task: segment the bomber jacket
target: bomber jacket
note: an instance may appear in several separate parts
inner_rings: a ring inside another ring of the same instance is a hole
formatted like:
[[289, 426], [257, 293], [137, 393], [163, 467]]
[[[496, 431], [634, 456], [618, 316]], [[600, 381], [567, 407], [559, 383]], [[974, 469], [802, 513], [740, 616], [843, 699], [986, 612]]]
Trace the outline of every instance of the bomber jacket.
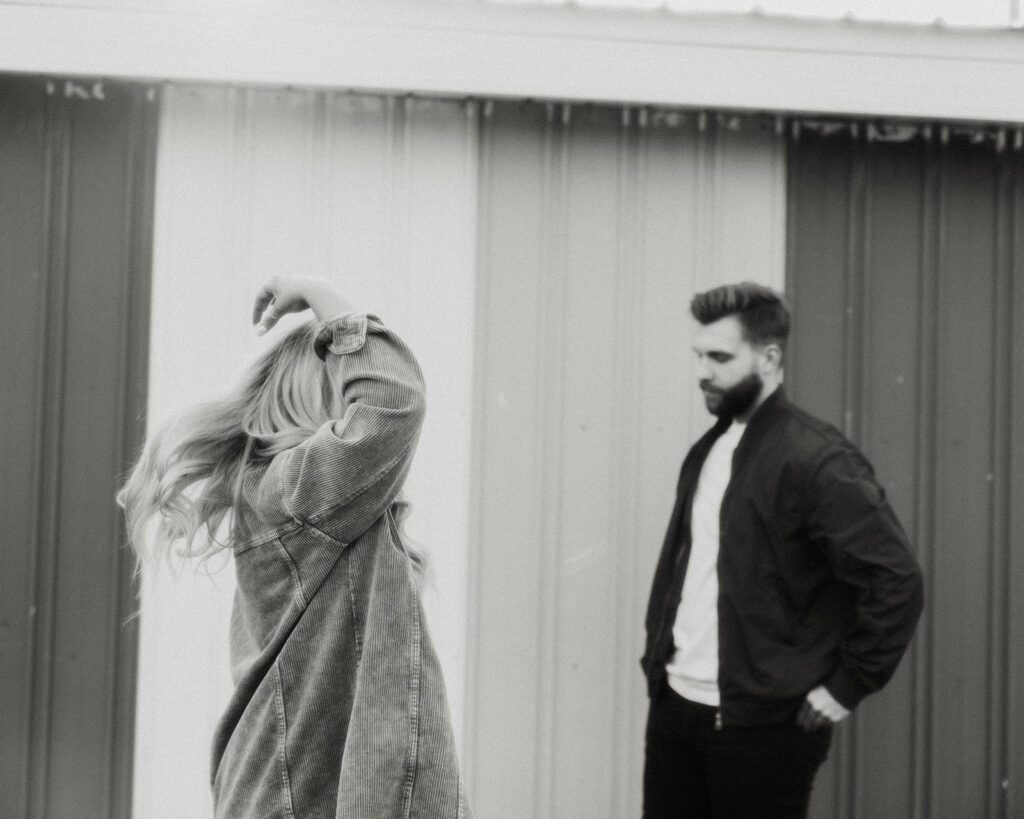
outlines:
[[410, 350], [374, 316], [350, 314], [322, 324], [315, 350], [336, 373], [344, 407], [343, 417], [327, 423], [304, 441], [246, 475], [242, 492], [260, 521], [246, 541], [233, 546], [237, 585], [230, 636], [234, 692], [216, 730], [211, 771], [216, 815], [225, 819], [395, 819], [399, 818], [466, 819], [470, 815], [463, 793], [441, 667], [428, 633], [410, 563], [391, 509], [408, 471], [424, 415], [424, 388], [420, 369]]
[[[836, 700], [849, 709], [890, 680], [912, 636], [923, 605], [922, 576], [906, 536], [864, 456], [838, 430], [791, 404], [780, 387], [756, 410], [733, 455], [732, 475], [722, 502], [718, 561], [719, 713], [722, 725], [750, 726], [791, 720], [809, 690], [822, 683]], [[673, 511], [655, 573], [646, 618], [646, 651], [641, 662], [652, 696], [666, 681], [665, 667], [674, 652], [672, 632], [690, 552], [690, 512], [701, 468], [713, 443], [732, 423], [723, 417], [692, 448], [682, 464]]]

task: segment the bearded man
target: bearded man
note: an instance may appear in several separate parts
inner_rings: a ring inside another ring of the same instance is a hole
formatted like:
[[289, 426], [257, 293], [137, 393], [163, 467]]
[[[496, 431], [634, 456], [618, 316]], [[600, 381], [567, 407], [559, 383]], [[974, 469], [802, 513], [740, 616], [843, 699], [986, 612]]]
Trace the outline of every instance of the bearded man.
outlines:
[[806, 817], [814, 776], [827, 755], [834, 725], [891, 678], [913, 634], [923, 603], [922, 576], [905, 534], [864, 456], [838, 430], [789, 403], [781, 384], [790, 313], [780, 295], [761, 285], [745, 283], [717, 288], [695, 296], [690, 308], [699, 325], [694, 342], [700, 389], [717, 422], [692, 448], [682, 464], [675, 505], [654, 578], [646, 619], [647, 641], [643, 661], [650, 697], [644, 777], [644, 819]]

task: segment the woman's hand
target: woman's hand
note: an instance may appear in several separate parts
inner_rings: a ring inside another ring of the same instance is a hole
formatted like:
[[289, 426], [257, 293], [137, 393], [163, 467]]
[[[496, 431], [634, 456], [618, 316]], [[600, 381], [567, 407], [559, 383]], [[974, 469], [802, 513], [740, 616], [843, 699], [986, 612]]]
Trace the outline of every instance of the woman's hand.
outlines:
[[277, 275], [273, 277], [258, 290], [253, 310], [252, 319], [257, 335], [262, 335], [272, 328], [283, 315], [312, 309], [318, 320], [322, 321], [344, 313], [353, 311], [354, 307], [339, 294], [331, 282], [321, 278]]

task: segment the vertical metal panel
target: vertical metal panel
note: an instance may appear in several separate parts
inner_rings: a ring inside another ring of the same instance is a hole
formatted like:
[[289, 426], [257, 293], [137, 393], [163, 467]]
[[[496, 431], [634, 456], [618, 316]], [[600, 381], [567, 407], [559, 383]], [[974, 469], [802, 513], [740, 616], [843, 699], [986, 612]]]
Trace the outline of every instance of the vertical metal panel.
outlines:
[[717, 118], [620, 109], [495, 103], [482, 129], [474, 530], [466, 754], [477, 811], [487, 817], [619, 817], [639, 814], [645, 694], [639, 667], [644, 607], [682, 456], [708, 417], [694, 399], [688, 302], [695, 290], [722, 281], [748, 277], [781, 285], [784, 184], [781, 142], [771, 130], [735, 129]]
[[790, 285], [796, 314], [791, 373], [798, 401], [848, 430], [864, 447], [916, 545], [927, 579], [927, 610], [912, 650], [885, 692], [866, 701], [843, 729], [824, 785], [838, 783], [838, 788], [820, 787], [815, 809], [820, 816], [1010, 816], [1006, 772], [1021, 769], [1019, 750], [1008, 745], [1008, 703], [1019, 702], [1020, 677], [1008, 673], [1012, 632], [1011, 603], [1022, 591], [1012, 570], [1016, 532], [1011, 488], [1019, 483], [1019, 412], [1011, 391], [1019, 388], [1019, 250], [1019, 155], [997, 150], [993, 143], [939, 143], [920, 136], [909, 143], [889, 144], [803, 133], [790, 152]]
[[1010, 340], [1008, 351], [1008, 400], [1014, 411], [1010, 416], [1007, 440], [1008, 448], [1004, 462], [1005, 472], [1002, 477], [1002, 495], [1007, 512], [1005, 540], [1008, 547], [1006, 569], [1003, 581], [1007, 587], [1007, 629], [1005, 633], [1007, 660], [1003, 675], [1006, 709], [1003, 728], [1006, 738], [1006, 759], [1000, 784], [1006, 791], [1006, 816], [1024, 815], [1024, 732], [1014, 728], [1024, 724], [1024, 660], [1024, 568], [1024, 505], [1019, 500], [1024, 497], [1024, 413], [1020, 409], [1024, 404], [1024, 286], [1020, 271], [1024, 269], [1024, 168], [1015, 162], [1007, 178], [1011, 191], [1008, 204], [1010, 225], [1006, 235], [1010, 246], [1009, 256], [1014, 270], [1006, 300], [1013, 319], [1006, 330]]
[[156, 106], [147, 89], [70, 81], [5, 79], [0, 86], [0, 183], [5, 239], [0, 265], [5, 284], [2, 410], [8, 424], [4, 447], [14, 450], [2, 460], [4, 554], [9, 555], [3, 598], [3, 786], [0, 790], [3, 815], [129, 816], [135, 667], [133, 563], [125, 548], [113, 492], [141, 435], [147, 341], [151, 180]]
[[[171, 85], [164, 90], [157, 186], [150, 414], [158, 421], [195, 400], [217, 395], [273, 337], [255, 338], [247, 320], [255, 288], [275, 272], [327, 276], [359, 306], [376, 312], [411, 344], [424, 370], [428, 388], [428, 414], [406, 490], [413, 507], [408, 531], [430, 556], [430, 578], [423, 595], [428, 624], [444, 666], [457, 731], [461, 731], [468, 525], [477, 149], [476, 103], [305, 90]], [[207, 567], [185, 567], [179, 574], [145, 570], [141, 625], [136, 784], [136, 819], [212, 816], [208, 774], [210, 736], [230, 693], [227, 633], [234, 579], [231, 567], [216, 562]]]
[[[35, 488], [40, 472], [38, 465], [38, 411], [41, 404], [42, 334], [46, 286], [43, 232], [46, 227], [44, 97], [37, 88], [4, 80], [0, 86], [0, 211], [4, 225], [4, 239], [0, 244], [0, 263], [6, 294], [0, 301], [3, 343], [0, 347], [0, 408], [8, 421], [6, 433], [0, 437], [0, 463], [2, 467], [0, 521], [7, 567], [0, 575], [0, 687], [5, 693], [0, 702], [0, 798], [4, 815], [21, 816], [27, 811], [31, 779], [29, 770], [32, 729], [31, 711], [33, 652], [35, 536], [40, 514]], [[15, 236], [29, 239], [15, 242]]]

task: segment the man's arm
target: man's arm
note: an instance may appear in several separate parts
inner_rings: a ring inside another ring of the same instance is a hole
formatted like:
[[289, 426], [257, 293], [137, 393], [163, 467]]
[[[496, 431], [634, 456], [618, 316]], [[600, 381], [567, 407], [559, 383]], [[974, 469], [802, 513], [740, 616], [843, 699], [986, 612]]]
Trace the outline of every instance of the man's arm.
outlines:
[[851, 590], [853, 623], [841, 642], [838, 666], [822, 686], [808, 696], [806, 721], [822, 714], [831, 721], [844, 718], [864, 697], [885, 685], [894, 673], [912, 637], [923, 606], [923, 585], [921, 571], [911, 551], [910, 544], [867, 460], [851, 446], [835, 449], [817, 465], [811, 492], [814, 502], [808, 520], [810, 538], [821, 545], [838, 581]]

